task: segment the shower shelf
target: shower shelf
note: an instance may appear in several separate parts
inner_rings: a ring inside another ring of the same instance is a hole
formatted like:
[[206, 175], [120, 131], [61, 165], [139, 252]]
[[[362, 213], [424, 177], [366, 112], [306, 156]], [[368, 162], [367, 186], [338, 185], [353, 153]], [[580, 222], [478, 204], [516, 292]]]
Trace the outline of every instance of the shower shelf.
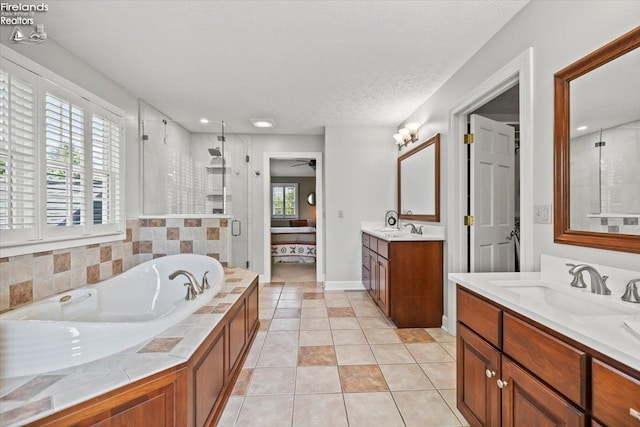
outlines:
[[225, 172], [228, 172], [231, 168], [227, 166], [223, 168], [222, 165], [216, 165], [214, 166], [207, 166], [206, 168], [207, 172], [212, 173], [221, 173], [221, 172], [224, 168]]

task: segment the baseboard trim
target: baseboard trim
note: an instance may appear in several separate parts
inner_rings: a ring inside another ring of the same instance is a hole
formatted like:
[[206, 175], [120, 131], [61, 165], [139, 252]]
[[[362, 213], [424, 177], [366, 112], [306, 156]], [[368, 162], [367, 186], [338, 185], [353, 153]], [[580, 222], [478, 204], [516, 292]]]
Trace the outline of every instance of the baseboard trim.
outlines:
[[364, 291], [365, 289], [361, 281], [325, 281], [325, 291], [330, 290], [360, 290]]

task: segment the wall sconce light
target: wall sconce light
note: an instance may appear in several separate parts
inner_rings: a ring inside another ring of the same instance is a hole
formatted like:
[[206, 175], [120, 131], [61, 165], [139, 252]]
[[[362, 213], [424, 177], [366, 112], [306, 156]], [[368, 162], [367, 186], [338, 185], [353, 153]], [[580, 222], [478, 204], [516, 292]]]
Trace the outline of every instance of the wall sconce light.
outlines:
[[398, 146], [399, 150], [403, 147], [405, 147], [410, 143], [416, 142], [418, 139], [418, 135], [421, 124], [416, 122], [411, 122], [406, 124], [403, 128], [399, 129], [398, 132], [393, 137], [395, 141]]

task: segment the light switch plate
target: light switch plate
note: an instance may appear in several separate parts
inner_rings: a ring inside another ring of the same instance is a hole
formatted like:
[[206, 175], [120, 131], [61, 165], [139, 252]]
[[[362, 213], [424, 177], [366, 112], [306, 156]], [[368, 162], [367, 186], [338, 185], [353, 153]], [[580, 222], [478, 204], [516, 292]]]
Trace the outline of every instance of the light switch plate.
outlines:
[[551, 205], [534, 205], [534, 223], [541, 224], [552, 224], [551, 217]]
[[343, 210], [338, 210], [337, 213], [338, 218], [342, 218], [344, 217], [344, 213]]

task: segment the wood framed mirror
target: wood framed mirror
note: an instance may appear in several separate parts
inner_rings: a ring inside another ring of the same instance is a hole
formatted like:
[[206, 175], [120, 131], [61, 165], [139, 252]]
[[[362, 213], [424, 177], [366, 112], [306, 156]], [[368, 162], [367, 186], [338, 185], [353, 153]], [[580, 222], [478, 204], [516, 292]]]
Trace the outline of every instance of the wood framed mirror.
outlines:
[[554, 242], [603, 249], [636, 253], [640, 252], [640, 96], [640, 26], [556, 73], [554, 81]]
[[397, 161], [398, 187], [398, 208], [399, 218], [410, 220], [440, 222], [440, 134], [436, 135], [415, 148], [400, 156]]

